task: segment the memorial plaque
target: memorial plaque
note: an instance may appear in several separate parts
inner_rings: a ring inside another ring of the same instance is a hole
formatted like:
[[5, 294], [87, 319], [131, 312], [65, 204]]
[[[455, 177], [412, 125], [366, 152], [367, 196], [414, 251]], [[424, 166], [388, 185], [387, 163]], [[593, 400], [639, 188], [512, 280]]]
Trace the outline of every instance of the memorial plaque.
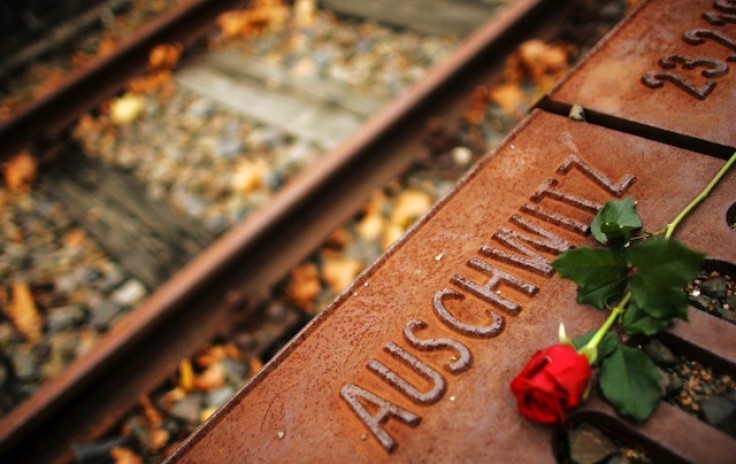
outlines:
[[581, 106], [594, 111], [730, 147], [736, 146], [736, 71], [736, 0], [651, 0], [646, 1], [585, 59], [551, 93], [552, 100]]
[[[319, 316], [176, 452], [171, 461], [181, 462], [459, 462], [554, 462], [552, 428], [537, 425], [521, 417], [508, 385], [534, 351], [557, 342], [558, 324], [564, 321], [569, 334], [581, 334], [601, 324], [606, 313], [575, 303], [575, 285], [556, 276], [548, 262], [569, 247], [592, 244], [587, 225], [606, 200], [634, 196], [646, 228], [658, 231], [701, 191], [724, 161], [536, 110], [497, 150], [485, 158], [443, 201], [349, 288], [329, 309]], [[726, 211], [736, 198], [736, 172], [730, 172], [704, 204], [685, 220], [675, 237], [716, 259], [736, 261], [736, 234], [726, 222]], [[703, 448], [733, 441], [718, 431], [715, 441], [700, 441]]]

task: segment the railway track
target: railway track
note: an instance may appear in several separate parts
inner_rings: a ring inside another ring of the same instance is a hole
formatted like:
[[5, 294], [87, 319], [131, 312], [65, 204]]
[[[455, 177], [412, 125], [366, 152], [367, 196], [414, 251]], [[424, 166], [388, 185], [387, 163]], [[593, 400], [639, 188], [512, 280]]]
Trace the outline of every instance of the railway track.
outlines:
[[[148, 289], [160, 288], [100, 337], [99, 343], [1, 420], [2, 453], [10, 459], [42, 460], [71, 458], [71, 443], [84, 444], [104, 436], [138, 401], [139, 395], [152, 392], [181, 368], [180, 361], [216, 339], [235, 341], [232, 325], [245, 321], [241, 334], [254, 330], [253, 314], [274, 306], [270, 289], [361, 208], [364, 213], [355, 226], [367, 228], [365, 217], [382, 206], [375, 196], [370, 208], [363, 204], [380, 186], [419, 161], [425, 167], [398, 181], [417, 193], [411, 201], [427, 206], [444, 193], [462, 171], [513, 123], [513, 118], [495, 118], [496, 132], [472, 136], [458, 131], [473, 105], [473, 90], [479, 85], [492, 86], [503, 81], [503, 60], [526, 39], [558, 37], [570, 6], [523, 0], [498, 10], [497, 18], [475, 32], [411, 91], [389, 101], [408, 82], [380, 81], [367, 91], [357, 92], [348, 75], [337, 85], [318, 78], [294, 79], [292, 70], [262, 64], [253, 49], [221, 48], [190, 57], [174, 76], [175, 96], [170, 107], [151, 97], [145, 104], [149, 114], [190, 111], [184, 131], [196, 131], [204, 113], [231, 113], [238, 127], [250, 126], [248, 134], [238, 133], [233, 147], [256, 131], [255, 149], [272, 144], [308, 159], [333, 150], [302, 173], [286, 172], [274, 184], [295, 176], [283, 189], [252, 204], [235, 206], [230, 217], [197, 217], [200, 209], [183, 184], [178, 216], [161, 201], [174, 181], [168, 180], [157, 187], [146, 167], [134, 157], [149, 158], [152, 154], [138, 154], [141, 146], [125, 146], [140, 135], [131, 124], [110, 138], [109, 112], [87, 115], [70, 135], [55, 136], [107, 96], [114, 95], [136, 70], [145, 67], [151, 46], [201, 36], [213, 14], [188, 5], [161, 20], [121, 50], [0, 128], [5, 147], [18, 148], [29, 141], [28, 133], [37, 130], [44, 135], [33, 150], [45, 159], [42, 190], [58, 199], [106, 251], [120, 260], [122, 269]], [[280, 308], [259, 317], [275, 328], [266, 340], [241, 342], [238, 357], [257, 359], [273, 353], [273, 341], [284, 339], [307, 319], [296, 310]], [[157, 238], [152, 242], [110, 241], [110, 231], [136, 224], [122, 235]], [[244, 166], [224, 165], [243, 174], [233, 182], [249, 183], [259, 164], [251, 161]], [[418, 214], [416, 208], [383, 238], [387, 244], [399, 236]], [[453, 33], [478, 27], [477, 11], [469, 7], [474, 21], [453, 23]], [[310, 301], [301, 308], [314, 312], [342, 287], [337, 282], [331, 292], [321, 296], [322, 303]], [[437, 33], [437, 25], [424, 16], [417, 29]], [[421, 42], [409, 26], [404, 38], [410, 48]], [[71, 111], [60, 113], [58, 105], [82, 95]], [[377, 13], [338, 9], [352, 17], [375, 13], [371, 19], [385, 20]], [[432, 57], [453, 41], [434, 39]], [[336, 282], [358, 273], [355, 265], [347, 272], [337, 272]], [[286, 285], [283, 299], [293, 304], [297, 300]], [[95, 145], [102, 139], [117, 149], [104, 151]], [[135, 64], [123, 73], [109, 73], [124, 63]], [[332, 18], [315, 19], [340, 30]], [[296, 110], [285, 111], [284, 92]], [[164, 135], [157, 149], [164, 150], [171, 139]], [[361, 265], [370, 264], [373, 254], [366, 252]], [[271, 101], [279, 111], [262, 112]], [[399, 193], [388, 209], [399, 209]], [[369, 117], [361, 130], [340, 143]], [[495, 119], [485, 114], [475, 125]], [[140, 209], [142, 203], [154, 203], [153, 209]], [[322, 252], [317, 265], [329, 261]], [[425, 71], [416, 68], [413, 81]], [[228, 151], [228, 139], [218, 149]], [[391, 24], [407, 27], [406, 21]], [[386, 108], [369, 119], [384, 104]]]
[[[481, 460], [549, 462], [555, 453], [550, 433], [520, 420], [507, 389], [512, 374], [538, 346], [540, 337], [553, 336], [560, 320], [576, 324], [578, 334], [598, 325], [604, 316], [571, 304], [575, 291], [545, 269], [546, 259], [518, 241], [522, 240], [546, 253], [561, 243], [585, 243], [593, 200], [634, 194], [645, 223], [663, 225], [694, 196], [734, 151], [733, 122], [723, 119], [723, 109], [732, 106], [733, 79], [724, 76], [733, 29], [723, 15], [734, 10], [733, 2], [644, 1], [613, 33], [582, 61], [493, 153], [488, 156], [385, 255], [360, 277], [331, 307], [296, 336], [250, 383], [177, 451], [169, 462], [212, 462], [242, 458], [275, 462], [297, 454], [305, 460], [412, 461], [477, 461]], [[733, 400], [732, 377], [736, 363], [732, 323], [690, 308], [689, 323], [677, 324], [656, 340], [628, 340], [629, 344], [644, 344], [645, 351], [670, 374], [663, 386], [675, 406], [661, 405], [652, 418], [640, 426], [624, 420], [594, 392], [587, 405], [573, 412], [570, 420], [604, 427], [620, 440], [640, 443], [656, 462], [730, 462], [736, 447], [733, 431], [711, 419], [707, 404], [699, 402], [717, 375], [721, 413]], [[708, 253], [703, 277], [726, 284], [734, 270], [734, 172], [730, 174], [678, 235], [680, 240]], [[565, 445], [585, 447], [587, 462], [633, 458], [616, 451], [610, 441], [580, 426]], [[721, 70], [700, 88], [686, 83], [683, 75], [668, 73], [672, 61], [689, 66], [696, 61]], [[691, 371], [687, 387], [673, 385], [671, 373]], [[689, 289], [694, 303], [702, 292]], [[668, 89], [658, 79], [677, 83]], [[704, 21], [721, 29], [705, 28]]]

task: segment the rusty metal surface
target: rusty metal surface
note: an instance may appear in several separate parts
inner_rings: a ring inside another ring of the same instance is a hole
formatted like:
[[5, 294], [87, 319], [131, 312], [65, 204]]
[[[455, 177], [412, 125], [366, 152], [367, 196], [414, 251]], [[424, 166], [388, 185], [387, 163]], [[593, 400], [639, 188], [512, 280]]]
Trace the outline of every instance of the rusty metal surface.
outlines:
[[[228, 328], [234, 310], [246, 313], [265, 297], [264, 292], [358, 211], [372, 192], [425, 154], [424, 138], [429, 117], [453, 118], [465, 110], [466, 98], [476, 86], [500, 77], [504, 57], [517, 47], [524, 36], [519, 31], [541, 33], [555, 35], [549, 18], [563, 14], [565, 2], [541, 0], [522, 0], [503, 11], [456, 50], [451, 58], [432, 71], [427, 78], [380, 113], [311, 171], [307, 172], [281, 191], [266, 209], [256, 212], [200, 255], [118, 324], [93, 351], [75, 361], [68, 369], [0, 421], [0, 458], [21, 462], [47, 461], [56, 456], [60, 462], [69, 460], [70, 443], [90, 441], [98, 437], [136, 403], [138, 395], [151, 390], [174, 371], [179, 360]], [[240, 311], [227, 303], [235, 300], [248, 303]], [[241, 294], [236, 298], [231, 297], [233, 289]]]
[[[579, 105], [586, 109], [625, 120], [622, 125], [632, 122], [648, 126], [656, 132], [675, 133], [731, 148], [725, 152], [730, 155], [736, 145], [736, 120], [732, 117], [736, 109], [736, 70], [733, 63], [736, 59], [736, 3], [727, 1], [701, 0], [648, 0], [643, 4], [584, 60], [549, 94], [553, 102]], [[724, 151], [717, 146], [708, 146], [708, 150]], [[639, 128], [647, 136], [647, 127]]]
[[93, 109], [103, 101], [116, 93], [132, 78], [146, 70], [150, 50], [160, 43], [179, 43], [190, 45], [205, 34], [219, 14], [230, 9], [249, 4], [248, 0], [193, 0], [153, 21], [110, 55], [95, 62], [92, 66], [72, 74], [64, 84], [22, 109], [8, 120], [0, 123], [0, 161], [32, 143], [44, 148], [56, 138], [84, 113]]
[[[625, 194], [636, 197], [644, 223], [653, 231], [662, 227], [703, 188], [724, 161], [614, 131], [536, 111], [394, 247], [365, 273], [328, 309], [299, 334], [280, 354], [176, 452], [169, 462], [287, 462], [294, 459], [316, 462], [374, 462], [392, 460], [407, 462], [553, 462], [551, 430], [524, 420], [518, 413], [508, 383], [535, 350], [556, 342], [557, 325], [564, 320], [569, 333], [583, 333], [601, 323], [605, 313], [575, 304], [575, 285], [549, 273], [545, 265], [556, 247], [592, 244], [580, 226], [592, 220], [591, 206]], [[736, 173], [730, 172], [708, 201], [683, 223], [676, 237], [716, 259], [736, 261], [735, 235], [724, 219], [736, 195]], [[708, 455], [708, 462], [728, 462], [736, 453], [735, 440], [704, 441], [696, 456]], [[697, 435], [699, 428], [663, 407], [664, 420], [650, 421], [642, 433], [661, 437], [661, 427], [680, 427]], [[511, 230], [527, 238], [508, 241]], [[663, 178], [663, 173], [679, 174], [676, 182]], [[676, 449], [664, 454], [675, 460], [681, 453]]]

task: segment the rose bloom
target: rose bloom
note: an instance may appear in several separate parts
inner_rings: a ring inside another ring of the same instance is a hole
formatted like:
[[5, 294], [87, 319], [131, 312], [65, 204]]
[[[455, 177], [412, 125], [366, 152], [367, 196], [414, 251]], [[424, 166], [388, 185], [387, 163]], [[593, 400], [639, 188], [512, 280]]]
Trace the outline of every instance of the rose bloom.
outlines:
[[545, 424], [564, 423], [566, 411], [577, 406], [586, 390], [591, 374], [591, 369], [586, 357], [576, 352], [575, 347], [560, 344], [549, 347], [534, 354], [520, 373], [511, 383], [511, 389], [517, 400], [519, 410], [522, 415], [532, 420]]

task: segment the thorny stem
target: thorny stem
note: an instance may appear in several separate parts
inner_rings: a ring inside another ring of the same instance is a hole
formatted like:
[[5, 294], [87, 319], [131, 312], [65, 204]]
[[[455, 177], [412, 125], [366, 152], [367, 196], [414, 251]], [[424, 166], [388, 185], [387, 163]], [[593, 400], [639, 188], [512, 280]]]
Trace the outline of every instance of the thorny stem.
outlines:
[[707, 185], [701, 193], [684, 209], [680, 213], [665, 229], [665, 238], [668, 239], [673, 235], [675, 229], [684, 218], [701, 202], [706, 198], [721, 179], [726, 174], [729, 169], [736, 161], [736, 152], [731, 157], [715, 176]]

